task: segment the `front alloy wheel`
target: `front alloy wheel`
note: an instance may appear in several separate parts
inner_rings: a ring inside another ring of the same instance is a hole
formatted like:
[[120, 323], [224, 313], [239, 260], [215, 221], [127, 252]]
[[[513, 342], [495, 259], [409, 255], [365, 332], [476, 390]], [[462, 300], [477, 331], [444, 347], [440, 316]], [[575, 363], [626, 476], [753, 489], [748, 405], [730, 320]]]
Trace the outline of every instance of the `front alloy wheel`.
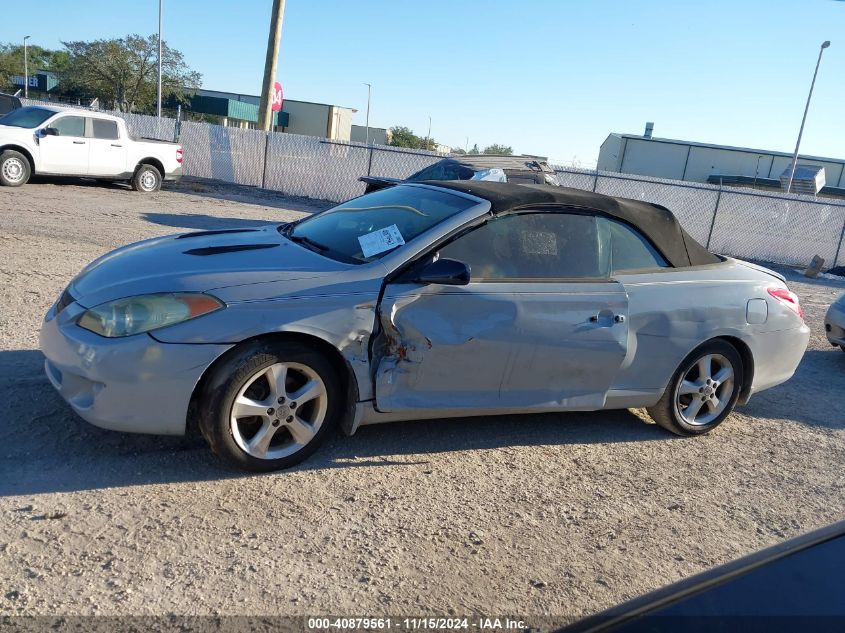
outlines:
[[277, 459], [290, 456], [307, 446], [315, 437], [325, 420], [327, 409], [327, 394], [324, 382], [312, 368], [298, 363], [276, 363], [259, 370], [245, 382], [232, 404], [230, 418], [230, 430], [237, 445], [250, 456], [259, 459]]
[[313, 453], [343, 411], [341, 384], [333, 364], [323, 355], [297, 341], [270, 341], [251, 341], [237, 347], [213, 367], [196, 397], [201, 431], [214, 452], [234, 466], [252, 471], [270, 471], [295, 465]]

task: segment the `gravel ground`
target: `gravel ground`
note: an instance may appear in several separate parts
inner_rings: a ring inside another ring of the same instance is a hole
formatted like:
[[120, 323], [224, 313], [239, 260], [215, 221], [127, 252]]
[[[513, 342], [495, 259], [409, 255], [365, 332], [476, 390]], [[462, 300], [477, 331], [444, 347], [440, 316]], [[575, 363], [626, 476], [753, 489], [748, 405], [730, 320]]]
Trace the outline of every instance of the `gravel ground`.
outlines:
[[832, 280], [810, 282], [791, 273], [791, 287], [801, 295], [813, 333], [809, 350], [792, 381], [756, 396], [715, 433], [696, 439], [679, 439], [644, 421], [641, 411], [620, 411], [404, 423], [363, 428], [352, 439], [337, 435], [301, 467], [277, 474], [246, 475], [223, 468], [198, 440], [126, 435], [96, 429], [75, 416], [43, 377], [37, 334], [44, 312], [71, 277], [93, 258], [125, 242], [188, 229], [220, 228], [294, 218], [325, 205], [237, 188], [189, 182], [147, 197], [119, 187], [40, 182], [18, 189], [0, 188], [0, 507], [0, 615], [159, 614], [434, 615], [460, 614], [581, 616], [841, 518], [845, 507], [845, 416], [838, 397], [845, 387], [845, 355], [825, 342], [822, 321], [827, 306], [845, 287]]

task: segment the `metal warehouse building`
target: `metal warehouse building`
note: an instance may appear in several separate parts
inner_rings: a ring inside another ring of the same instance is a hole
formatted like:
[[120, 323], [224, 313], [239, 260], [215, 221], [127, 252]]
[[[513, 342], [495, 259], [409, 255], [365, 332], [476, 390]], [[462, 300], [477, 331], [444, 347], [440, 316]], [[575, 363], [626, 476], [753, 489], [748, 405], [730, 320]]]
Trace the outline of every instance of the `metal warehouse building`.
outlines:
[[[792, 155], [788, 153], [634, 135], [611, 133], [601, 146], [597, 167], [601, 171], [617, 172], [669, 179], [718, 184], [748, 186], [766, 189], [781, 188], [780, 176], [790, 167]], [[845, 196], [845, 160], [804, 155], [799, 155], [798, 166], [807, 167], [812, 166], [824, 168], [825, 187], [819, 192], [823, 195]]]

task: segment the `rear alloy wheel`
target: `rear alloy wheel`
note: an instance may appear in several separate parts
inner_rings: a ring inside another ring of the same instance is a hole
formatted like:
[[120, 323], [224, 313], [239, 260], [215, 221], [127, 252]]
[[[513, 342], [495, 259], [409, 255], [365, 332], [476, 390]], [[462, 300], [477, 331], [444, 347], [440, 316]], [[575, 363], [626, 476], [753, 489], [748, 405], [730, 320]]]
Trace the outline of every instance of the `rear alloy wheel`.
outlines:
[[234, 466], [255, 471], [267, 471], [288, 467], [298, 463], [314, 452], [328, 431], [337, 422], [341, 393], [338, 379], [332, 364], [320, 354], [298, 343], [267, 344], [261, 342], [248, 344], [214, 370], [199, 400], [202, 431], [214, 452]]
[[723, 341], [711, 341], [701, 346], [690, 354], [681, 365], [660, 401], [653, 407], [647, 409], [650, 416], [662, 427], [676, 434], [687, 436], [704, 434], [718, 426], [732, 411], [736, 404], [743, 381], [743, 368], [741, 358], [734, 347]]
[[9, 186], [20, 186], [26, 183], [29, 179], [31, 174], [31, 170], [29, 162], [25, 156], [19, 152], [12, 150], [7, 150], [0, 153], [0, 185]]
[[153, 166], [144, 164], [137, 169], [132, 179], [131, 183], [134, 190], [146, 193], [158, 191], [161, 187], [162, 179], [160, 172]]

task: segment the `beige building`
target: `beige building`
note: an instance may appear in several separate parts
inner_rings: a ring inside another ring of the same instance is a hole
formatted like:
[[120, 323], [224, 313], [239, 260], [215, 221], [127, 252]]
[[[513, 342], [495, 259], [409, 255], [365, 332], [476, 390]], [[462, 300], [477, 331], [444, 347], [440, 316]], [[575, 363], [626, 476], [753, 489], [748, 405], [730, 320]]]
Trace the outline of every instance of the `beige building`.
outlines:
[[[276, 117], [274, 130], [278, 131], [304, 135], [322, 137], [333, 140], [351, 141], [352, 119], [356, 109], [341, 106], [285, 99], [283, 103], [282, 111]], [[219, 118], [219, 123], [223, 125], [246, 128], [256, 128], [260, 100], [260, 96], [200, 89], [190, 99], [190, 112]]]
[[[381, 145], [389, 145], [392, 135], [389, 129], [383, 128], [369, 127], [369, 141], [374, 144]], [[367, 130], [366, 126], [356, 125], [352, 125], [350, 141], [362, 143], [367, 143]]]

